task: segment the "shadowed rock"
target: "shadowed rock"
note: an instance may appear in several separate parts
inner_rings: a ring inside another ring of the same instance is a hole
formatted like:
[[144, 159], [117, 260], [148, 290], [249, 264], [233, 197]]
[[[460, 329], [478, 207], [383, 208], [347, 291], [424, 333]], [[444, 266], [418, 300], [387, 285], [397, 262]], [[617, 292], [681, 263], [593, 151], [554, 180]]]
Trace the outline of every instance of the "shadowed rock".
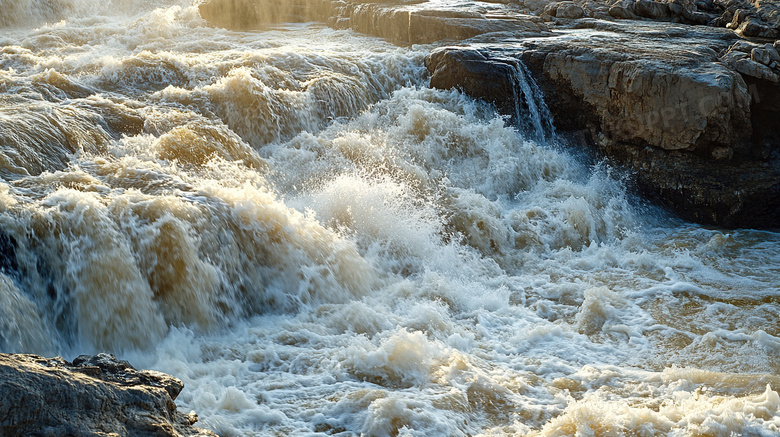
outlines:
[[173, 401], [184, 386], [180, 380], [159, 372], [134, 369], [128, 362], [118, 360], [113, 355], [79, 356], [72, 364], [59, 357], [49, 359], [34, 355], [18, 355], [0, 354], [0, 435], [80, 436], [93, 435], [138, 436], [214, 436], [212, 432], [192, 427], [198, 417], [193, 413], [185, 415], [178, 412]]

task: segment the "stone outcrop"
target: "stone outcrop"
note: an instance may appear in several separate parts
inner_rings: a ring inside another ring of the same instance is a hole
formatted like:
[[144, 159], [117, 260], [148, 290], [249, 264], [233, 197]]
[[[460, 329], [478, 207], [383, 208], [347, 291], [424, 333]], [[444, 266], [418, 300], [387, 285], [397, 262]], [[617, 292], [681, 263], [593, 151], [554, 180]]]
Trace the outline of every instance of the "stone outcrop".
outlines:
[[[513, 80], [501, 65], [508, 58], [521, 59], [535, 77], [542, 89], [559, 131], [578, 139], [577, 146], [585, 145], [632, 171], [635, 183], [640, 192], [663, 203], [683, 217], [698, 222], [733, 227], [771, 227], [780, 226], [780, 128], [766, 117], [779, 119], [780, 89], [773, 82], [743, 74], [722, 61], [721, 53], [740, 52], [748, 62], [755, 48], [768, 52], [772, 45], [741, 44], [727, 31], [666, 24], [636, 23], [628, 29], [602, 23], [590, 23], [595, 29], [508, 45], [479, 45], [479, 50], [469, 47], [446, 47], [435, 50], [426, 60], [433, 86], [456, 87], [469, 94], [495, 103], [498, 109], [508, 115], [514, 106], [506, 101], [505, 85], [494, 91], [472, 76], [477, 72], [488, 70], [484, 75], [497, 84]], [[597, 36], [606, 31], [612, 32], [608, 41], [598, 40]], [[654, 37], [662, 30], [667, 37], [659, 41]]]
[[735, 43], [731, 46], [721, 58], [723, 62], [742, 74], [754, 78], [777, 83], [780, 82], [780, 53], [777, 48], [780, 48], [780, 40], [774, 44], [764, 44], [754, 43], [742, 40]]
[[[745, 148], [750, 137], [750, 98], [747, 87], [739, 74], [718, 62], [717, 52], [707, 45], [697, 45], [693, 37], [670, 38], [659, 44], [634, 31], [613, 35], [609, 43], [593, 45], [589, 34], [573, 37], [537, 40], [519, 55], [546, 86], [549, 105], [554, 113], [563, 114], [571, 111], [556, 101], [561, 93], [578, 100], [578, 105], [586, 107], [599, 131], [614, 141], [671, 150], [696, 151], [707, 155], [716, 147]], [[723, 44], [716, 39], [713, 44]]]
[[184, 387], [181, 381], [163, 373], [135, 369], [125, 361], [118, 360], [112, 355], [80, 356], [70, 363], [59, 357], [50, 359], [32, 355], [18, 355], [0, 354], [0, 435], [80, 436], [93, 435], [134, 436], [215, 436], [212, 432], [192, 427], [197, 420], [195, 413], [185, 415], [178, 412], [173, 401]]

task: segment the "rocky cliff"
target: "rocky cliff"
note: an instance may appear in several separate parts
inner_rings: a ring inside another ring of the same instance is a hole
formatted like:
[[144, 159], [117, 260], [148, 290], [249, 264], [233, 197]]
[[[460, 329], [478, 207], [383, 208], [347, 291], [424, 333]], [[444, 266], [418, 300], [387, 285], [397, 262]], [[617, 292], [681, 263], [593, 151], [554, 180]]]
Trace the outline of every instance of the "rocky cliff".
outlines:
[[197, 420], [195, 413], [185, 415], [178, 412], [173, 401], [184, 387], [181, 381], [168, 375], [152, 371], [138, 371], [125, 361], [117, 360], [113, 355], [80, 356], [70, 363], [59, 357], [50, 359], [34, 355], [18, 355], [0, 354], [0, 436], [76, 436], [99, 435], [126, 436], [215, 436], [211, 432], [192, 427]]
[[[522, 61], [543, 91], [558, 130], [575, 141], [573, 145], [587, 147], [632, 172], [637, 190], [671, 209], [687, 220], [729, 227], [780, 227], [780, 48], [780, 7], [776, 2], [731, 0], [581, 0], [573, 1], [525, 0], [484, 3], [436, 1], [299, 0], [289, 3], [271, 0], [212, 0], [202, 6], [203, 17], [223, 26], [256, 26], [268, 21], [319, 20], [340, 28], [349, 28], [404, 44], [436, 42], [447, 47], [435, 49], [426, 61], [434, 88], [455, 88], [490, 102], [520, 125], [524, 114], [517, 114], [519, 93], [513, 91], [516, 72], [514, 61]], [[253, 18], [235, 22], [237, 16]]]

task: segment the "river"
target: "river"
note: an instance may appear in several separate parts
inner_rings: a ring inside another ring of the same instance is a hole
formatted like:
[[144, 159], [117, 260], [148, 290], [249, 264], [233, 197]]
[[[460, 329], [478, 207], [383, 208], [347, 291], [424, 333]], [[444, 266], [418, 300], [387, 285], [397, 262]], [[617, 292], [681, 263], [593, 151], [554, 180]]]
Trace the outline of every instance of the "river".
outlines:
[[399, 47], [383, 40], [314, 23], [291, 23], [242, 32], [210, 27], [191, 1], [21, 0], [2, 6], [0, 50], [0, 351], [66, 356], [108, 351], [136, 365], [176, 375], [186, 383], [176, 405], [200, 414], [198, 425], [226, 436], [341, 435], [345, 436], [776, 435], [780, 430], [780, 233], [769, 231], [714, 229], [684, 222], [630, 194], [621, 172], [583, 156], [553, 134], [546, 138], [514, 128], [488, 106], [457, 92], [430, 89], [423, 59], [433, 46]]

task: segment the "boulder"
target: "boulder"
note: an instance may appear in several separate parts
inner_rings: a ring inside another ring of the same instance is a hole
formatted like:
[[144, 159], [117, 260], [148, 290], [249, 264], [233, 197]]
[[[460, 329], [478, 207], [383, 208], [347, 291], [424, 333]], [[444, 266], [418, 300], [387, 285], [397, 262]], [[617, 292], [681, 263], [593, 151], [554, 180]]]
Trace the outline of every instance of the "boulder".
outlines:
[[777, 38], [780, 34], [776, 28], [756, 17], [752, 16], [747, 16], [736, 29], [736, 32], [740, 35], [746, 37], [771, 38]]
[[198, 419], [194, 412], [187, 415], [178, 412], [173, 401], [184, 387], [180, 380], [159, 372], [134, 369], [128, 362], [119, 360], [112, 355], [80, 356], [70, 363], [61, 358], [45, 358], [34, 355], [18, 355], [0, 354], [0, 435], [58, 435], [169, 436], [215, 436], [212, 432], [192, 427]]
[[673, 17], [677, 17], [681, 21], [687, 23], [701, 25], [708, 24], [717, 18], [717, 15], [713, 13], [713, 9], [712, 5], [704, 2], [696, 2], [693, 0], [672, 0], [667, 3], [670, 13]]
[[638, 17], [634, 14], [632, 10], [626, 7], [620, 5], [616, 5], [609, 8], [609, 15], [614, 18], [623, 19], [638, 19]]
[[770, 60], [776, 62], [780, 65], [780, 53], [775, 46], [778, 46], [777, 41], [774, 45], [770, 44], [769, 43], [765, 44], [764, 49], [766, 53]]
[[544, 141], [552, 131], [552, 120], [542, 114], [544, 103], [540, 96], [534, 94], [538, 89], [529, 83], [526, 71], [518, 60], [512, 58], [490, 57], [475, 48], [449, 48], [445, 47], [434, 51], [425, 58], [425, 65], [431, 73], [431, 87], [446, 89], [455, 88], [475, 98], [481, 99], [494, 105], [499, 113], [508, 116], [510, 124], [517, 126], [538, 140]]
[[754, 61], [770, 67], [771, 67], [773, 63], [780, 62], [780, 57], [771, 45], [767, 44], [764, 48], [759, 47], [755, 48], [751, 51], [751, 59]]
[[748, 57], [750, 56], [746, 53], [738, 51], [732, 51], [734, 52], [729, 52], [720, 59], [727, 65], [736, 70], [736, 64], [738, 60], [750, 58]]
[[767, 66], [747, 58], [736, 60], [735, 65], [735, 69], [739, 72], [745, 75], [772, 82], [776, 82], [780, 81], [780, 77]]
[[435, 88], [444, 89], [456, 88], [475, 98], [481, 99], [495, 105], [499, 112], [510, 116], [514, 112], [513, 85], [515, 73], [514, 67], [503, 60], [490, 59], [477, 49], [465, 48], [443, 48], [434, 51], [425, 58], [425, 65], [431, 74], [431, 86]]
[[666, 20], [671, 18], [671, 12], [668, 4], [654, 1], [652, 0], [637, 0], [634, 5], [634, 13], [639, 16], [642, 17], [660, 20]]
[[728, 50], [730, 52], [740, 52], [750, 54], [754, 48], [758, 48], [761, 45], [744, 40], [739, 40], [730, 46]]
[[556, 12], [554, 16], [558, 18], [575, 19], [582, 18], [584, 14], [584, 9], [573, 2], [560, 2], [555, 11]]

